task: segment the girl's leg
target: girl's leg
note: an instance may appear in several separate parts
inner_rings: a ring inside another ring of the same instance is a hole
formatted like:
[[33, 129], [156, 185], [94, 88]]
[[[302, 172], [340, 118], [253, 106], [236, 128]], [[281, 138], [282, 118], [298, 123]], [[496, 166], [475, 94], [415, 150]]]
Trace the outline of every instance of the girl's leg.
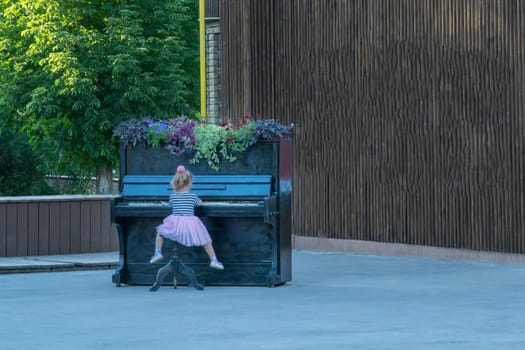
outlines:
[[163, 240], [164, 240], [162, 236], [161, 237], [159, 233], [157, 233], [155, 243], [155, 249], [156, 251], [160, 251], [162, 248], [163, 244]]
[[209, 244], [204, 245], [204, 248], [210, 259], [211, 260], [216, 259], [216, 254], [213, 247], [211, 243], [207, 243]]
[[161, 252], [163, 244], [164, 238], [157, 232], [156, 238], [155, 241], [155, 248], [154, 255], [151, 257], [150, 262], [151, 263], [155, 263], [160, 261], [163, 259], [162, 252]]
[[216, 269], [221, 270], [225, 269], [222, 263], [217, 259], [214, 249], [211, 243], [204, 245], [204, 248], [210, 259], [210, 267]]

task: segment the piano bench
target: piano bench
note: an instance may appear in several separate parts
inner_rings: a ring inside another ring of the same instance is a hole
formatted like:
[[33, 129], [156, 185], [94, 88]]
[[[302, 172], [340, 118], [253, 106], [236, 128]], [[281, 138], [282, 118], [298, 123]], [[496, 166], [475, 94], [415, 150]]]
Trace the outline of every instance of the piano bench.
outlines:
[[175, 242], [172, 250], [172, 254], [170, 259], [167, 264], [158, 270], [155, 282], [150, 289], [151, 292], [157, 291], [160, 287], [167, 274], [174, 272], [174, 288], [178, 287], [177, 286], [177, 273], [182, 273], [190, 280], [190, 284], [197, 290], [203, 290], [204, 288], [197, 280], [194, 270], [183, 263], [180, 259], [178, 253], [178, 249], [179, 243]]

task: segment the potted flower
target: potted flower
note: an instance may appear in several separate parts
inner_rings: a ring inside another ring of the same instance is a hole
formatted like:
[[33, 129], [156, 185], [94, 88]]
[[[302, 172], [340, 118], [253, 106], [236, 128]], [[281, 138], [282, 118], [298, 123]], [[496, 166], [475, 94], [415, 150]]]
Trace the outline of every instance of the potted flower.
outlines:
[[[167, 120], [161, 119], [145, 118], [141, 120], [133, 119], [121, 123], [114, 129], [114, 136], [119, 138], [124, 149], [121, 149], [121, 166], [129, 167], [129, 153], [134, 150], [140, 153], [139, 158], [150, 158], [143, 153], [145, 149], [154, 150], [161, 149], [166, 154], [153, 156], [155, 170], [165, 174], [168, 170], [167, 165], [173, 169], [173, 162], [188, 163], [200, 169], [205, 165], [213, 171], [238, 172], [232, 170], [228, 163], [239, 161], [239, 157], [243, 158], [249, 157], [250, 152], [257, 152], [261, 143], [270, 142], [278, 142], [284, 138], [288, 139], [293, 135], [294, 125], [284, 125], [273, 119], [264, 119], [254, 120], [246, 115], [237, 127], [227, 122], [220, 125], [210, 124], [203, 122], [197, 122], [184, 116]], [[144, 173], [151, 173], [152, 169], [144, 169]]]

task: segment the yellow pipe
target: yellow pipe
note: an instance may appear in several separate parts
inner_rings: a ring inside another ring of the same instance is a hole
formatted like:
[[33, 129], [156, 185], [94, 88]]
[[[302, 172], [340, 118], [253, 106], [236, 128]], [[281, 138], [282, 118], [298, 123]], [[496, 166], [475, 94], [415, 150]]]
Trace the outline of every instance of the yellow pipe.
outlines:
[[199, 0], [199, 17], [200, 57], [200, 83], [201, 97], [200, 101], [201, 105], [201, 119], [206, 121], [206, 79], [205, 44], [205, 0]]

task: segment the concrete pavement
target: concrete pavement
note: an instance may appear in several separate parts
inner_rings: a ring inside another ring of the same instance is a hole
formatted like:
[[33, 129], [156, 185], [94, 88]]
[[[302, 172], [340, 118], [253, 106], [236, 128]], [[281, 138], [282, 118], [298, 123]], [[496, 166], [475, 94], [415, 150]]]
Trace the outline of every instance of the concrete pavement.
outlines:
[[39, 272], [48, 272], [69, 271], [95, 269], [112, 269], [117, 268], [119, 256], [118, 252], [108, 252], [106, 253], [95, 253], [79, 254], [61, 255], [39, 256], [15, 257], [4, 257], [0, 258], [0, 274]]
[[514, 263], [493, 263], [408, 257], [381, 256], [293, 250], [293, 281], [287, 285], [273, 288], [261, 287], [206, 287], [204, 291], [197, 291], [190, 287], [172, 288], [164, 285], [158, 292], [150, 293], [147, 286], [131, 286], [115, 287], [111, 282], [112, 269], [42, 273], [0, 274], [0, 349], [153, 349], [167, 348], [190, 349], [367, 349], [374, 350], [439, 349], [498, 350], [525, 349], [525, 265]]

